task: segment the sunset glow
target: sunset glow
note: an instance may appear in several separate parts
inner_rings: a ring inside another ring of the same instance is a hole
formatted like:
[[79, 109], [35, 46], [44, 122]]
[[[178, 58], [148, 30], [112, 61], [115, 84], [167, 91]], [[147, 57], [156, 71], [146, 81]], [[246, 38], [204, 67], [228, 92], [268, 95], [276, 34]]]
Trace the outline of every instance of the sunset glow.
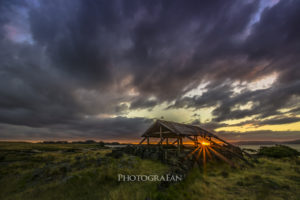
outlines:
[[209, 146], [211, 144], [208, 142], [202, 141], [201, 144], [205, 146]]

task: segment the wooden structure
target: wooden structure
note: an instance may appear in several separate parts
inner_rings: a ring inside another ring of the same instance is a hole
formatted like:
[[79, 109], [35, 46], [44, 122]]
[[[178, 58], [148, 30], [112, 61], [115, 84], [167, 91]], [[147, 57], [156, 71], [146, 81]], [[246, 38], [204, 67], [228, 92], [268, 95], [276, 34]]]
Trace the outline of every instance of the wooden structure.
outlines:
[[[142, 136], [143, 138], [139, 144], [146, 143], [149, 147], [153, 142], [149, 139], [154, 138], [160, 140], [155, 144], [160, 146], [161, 148], [165, 148], [171, 145], [176, 145], [178, 153], [184, 153], [186, 158], [192, 157], [199, 164], [200, 158], [205, 163], [207, 159], [217, 158], [222, 160], [234, 167], [236, 166], [232, 159], [233, 158], [237, 158], [246, 162], [247, 162], [243, 155], [244, 152], [239, 148], [220, 138], [214, 134], [198, 126], [191, 125], [185, 124], [162, 120], [158, 120], [148, 128]], [[189, 142], [183, 142], [184, 139], [188, 140]]]

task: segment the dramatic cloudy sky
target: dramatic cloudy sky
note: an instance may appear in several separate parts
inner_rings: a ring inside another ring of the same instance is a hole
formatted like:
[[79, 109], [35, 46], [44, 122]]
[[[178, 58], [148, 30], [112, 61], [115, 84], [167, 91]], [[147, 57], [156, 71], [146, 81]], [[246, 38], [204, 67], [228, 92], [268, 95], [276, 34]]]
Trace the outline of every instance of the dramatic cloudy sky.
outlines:
[[214, 1], [182, 0], [44, 0], [0, 0], [0, 140], [94, 139], [109, 140], [137, 140], [142, 132], [152, 123], [155, 118], [200, 125], [230, 140], [285, 140], [300, 139], [300, 1], [296, 0], [225, 0]]

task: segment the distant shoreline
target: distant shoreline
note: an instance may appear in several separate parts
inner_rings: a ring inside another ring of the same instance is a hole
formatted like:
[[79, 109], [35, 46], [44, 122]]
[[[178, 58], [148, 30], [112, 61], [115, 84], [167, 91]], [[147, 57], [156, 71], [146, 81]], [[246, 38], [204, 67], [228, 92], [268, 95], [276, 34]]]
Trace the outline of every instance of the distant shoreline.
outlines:
[[[86, 140], [88, 141], [63, 141], [59, 140], [47, 141], [24, 141], [18, 140], [20, 141], [8, 140], [0, 140], [1, 143], [32, 143], [51, 144], [90, 144], [95, 143], [93, 144], [102, 143], [107, 146], [113, 145], [112, 146], [120, 145], [124, 146], [123, 145], [137, 144], [138, 143], [132, 142], [133, 143], [128, 142], [124, 143], [120, 142], [109, 142]], [[266, 145], [285, 144], [300, 144], [300, 139], [296, 139], [298, 140], [284, 141], [254, 141], [256, 140], [250, 141], [232, 141], [231, 143], [235, 145]]]
[[232, 142], [232, 144], [237, 145], [268, 145], [283, 144], [300, 144], [300, 138], [299, 140], [285, 141], [280, 141], [282, 142], [278, 141], [244, 141]]

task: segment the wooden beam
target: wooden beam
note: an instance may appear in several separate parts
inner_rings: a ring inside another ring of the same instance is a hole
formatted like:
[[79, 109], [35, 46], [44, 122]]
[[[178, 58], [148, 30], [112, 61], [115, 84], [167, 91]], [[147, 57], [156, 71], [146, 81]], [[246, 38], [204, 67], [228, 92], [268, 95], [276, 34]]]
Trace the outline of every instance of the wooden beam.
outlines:
[[161, 121], [161, 124], [166, 128], [169, 130], [173, 131], [178, 135], [179, 134], [175, 128], [173, 128], [175, 127], [171, 128], [166, 124]]
[[196, 157], [196, 158], [198, 161], [200, 157], [203, 150], [203, 148], [201, 146]]
[[206, 152], [207, 152], [208, 157], [212, 160], [213, 158], [209, 150], [210, 147], [208, 147]]
[[[162, 131], [161, 133], [165, 134], [174, 134], [175, 136], [175, 133], [168, 131]], [[159, 133], [161, 132], [152, 132], [150, 133], [148, 134], [161, 134]]]
[[191, 138], [193, 137], [187, 136], [186, 137], [194, 142], [195, 142], [195, 139]]
[[198, 158], [197, 160], [197, 155], [193, 154], [192, 155], [193, 160], [197, 163], [199, 167], [201, 167], [201, 163], [200, 163]]
[[213, 141], [211, 141], [215, 146], [221, 149], [227, 150], [228, 151], [233, 154], [237, 157], [239, 158], [248, 164], [250, 163], [242, 156], [235, 152], [231, 149], [229, 148], [223, 147], [215, 142]]
[[140, 141], [139, 145], [141, 145], [146, 139], [146, 137], [145, 137]]
[[147, 145], [151, 144], [149, 142], [149, 136], [147, 136]]
[[162, 144], [162, 142], [163, 142], [165, 138], [162, 138], [158, 143], [158, 144]]
[[168, 138], [166, 138], [166, 145], [169, 145]]
[[198, 150], [199, 150], [201, 146], [198, 147], [188, 153], [186, 157], [187, 158], [192, 155]]
[[195, 146], [197, 146], [197, 141], [194, 136], [194, 140], [192, 137], [188, 136], [186, 136], [187, 138], [193, 141]]
[[[177, 138], [178, 136], [174, 134], [175, 135], [166, 134], [168, 135], [164, 134], [161, 136], [171, 138]], [[154, 134], [156, 135], [151, 134], [147, 135], [151, 138], [151, 137], [154, 138], [160, 138], [160, 134]]]
[[236, 167], [236, 165], [224, 156], [223, 155], [212, 148], [209, 148], [212, 152], [213, 153], [222, 160], [229, 164], [230, 166], [235, 167]]

